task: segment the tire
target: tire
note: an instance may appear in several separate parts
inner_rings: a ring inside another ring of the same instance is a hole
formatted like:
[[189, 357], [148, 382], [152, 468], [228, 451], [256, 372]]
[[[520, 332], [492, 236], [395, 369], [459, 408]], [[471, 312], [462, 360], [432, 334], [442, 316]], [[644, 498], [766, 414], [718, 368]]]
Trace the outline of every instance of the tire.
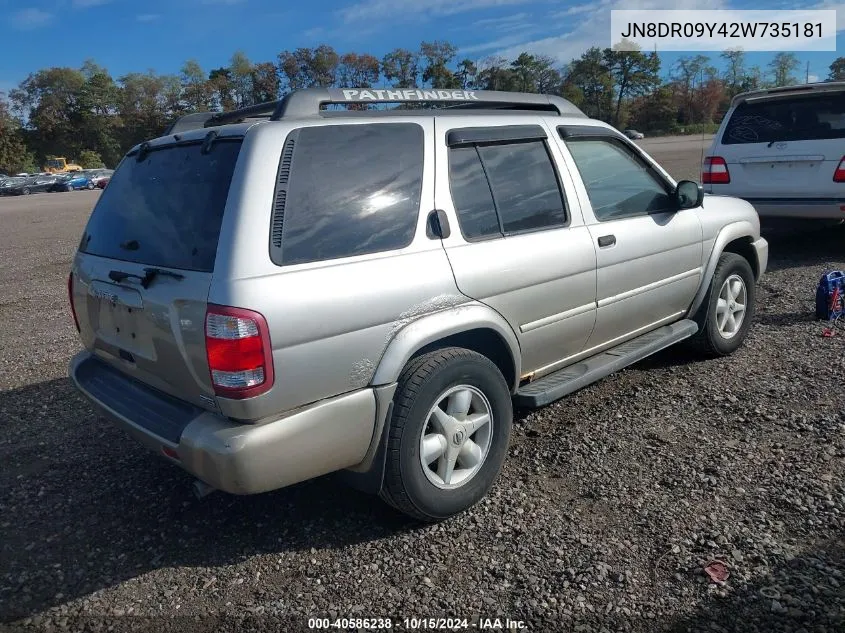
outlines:
[[68, 185], [65, 187], [65, 191], [68, 192], [72, 192], [74, 189], [72, 185]]
[[[741, 256], [733, 253], [723, 253], [718, 261], [708, 293], [696, 317], [700, 329], [698, 333], [690, 339], [690, 344], [698, 354], [711, 358], [730, 355], [741, 347], [747, 335], [755, 313], [756, 282], [749, 262]], [[732, 328], [729, 322], [729, 317], [721, 317], [726, 309], [734, 315], [734, 323], [740, 318], [739, 312], [731, 312], [736, 306], [745, 305], [745, 310], [741, 314], [741, 321], [736, 328]], [[742, 295], [732, 299], [734, 292], [739, 288], [738, 281], [742, 281]]]
[[[484, 497], [497, 479], [509, 445], [513, 414], [511, 394], [502, 374], [494, 363], [484, 356], [466, 349], [452, 347], [428, 353], [412, 360], [399, 378], [387, 443], [385, 477], [381, 497], [386, 502], [407, 515], [424, 522], [440, 521], [465, 511]], [[448, 410], [455, 401], [459, 412], [468, 392], [471, 398], [469, 419], [481, 420], [486, 406], [490, 422], [480, 424], [475, 430], [466, 427], [460, 412], [453, 418], [445, 414], [443, 407], [439, 407], [451, 427], [448, 441], [443, 427], [435, 422], [442, 417], [432, 412], [442, 402]], [[423, 434], [433, 442], [440, 439], [440, 449], [457, 456], [454, 471], [443, 478], [434, 469], [446, 456], [435, 459], [429, 467], [423, 466]]]
[[86, 186], [87, 189], [89, 190], [93, 190], [95, 187], [93, 183], [89, 182]]
[[24, 188], [21, 193], [23, 194], [21, 195], [30, 195], [31, 193], [30, 189], [28, 188]]

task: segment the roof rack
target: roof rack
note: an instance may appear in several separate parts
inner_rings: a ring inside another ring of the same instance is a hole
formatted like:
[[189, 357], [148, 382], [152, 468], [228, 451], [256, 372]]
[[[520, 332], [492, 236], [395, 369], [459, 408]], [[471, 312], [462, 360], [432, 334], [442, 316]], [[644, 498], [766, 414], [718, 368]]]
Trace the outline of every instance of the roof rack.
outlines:
[[555, 95], [499, 91], [488, 91], [425, 89], [320, 88], [309, 88], [292, 92], [280, 100], [256, 105], [225, 113], [197, 113], [181, 117], [168, 128], [166, 135], [194, 129], [244, 121], [248, 119], [265, 118], [275, 121], [283, 119], [313, 117], [319, 115], [324, 105], [334, 104], [368, 104], [407, 103], [422, 104], [445, 103], [451, 108], [475, 108], [532, 111], [547, 111], [564, 116], [587, 117], [584, 113], [571, 102]]

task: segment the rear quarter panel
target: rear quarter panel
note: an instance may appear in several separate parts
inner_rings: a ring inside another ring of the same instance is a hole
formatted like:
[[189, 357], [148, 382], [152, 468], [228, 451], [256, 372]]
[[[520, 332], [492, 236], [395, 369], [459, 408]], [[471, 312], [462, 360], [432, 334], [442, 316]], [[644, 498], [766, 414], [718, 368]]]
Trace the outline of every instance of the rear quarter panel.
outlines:
[[269, 247], [271, 216], [278, 165], [287, 134], [300, 125], [319, 125], [321, 121], [260, 123], [251, 129], [245, 140], [239, 165], [235, 173], [222, 230], [209, 302], [257, 310], [268, 320], [276, 381], [271, 390], [262, 396], [242, 401], [217, 398], [223, 414], [240, 419], [262, 419], [329, 397], [368, 386], [386, 348], [402, 323], [470, 301], [459, 293], [440, 240], [427, 238], [425, 230], [427, 212], [434, 208], [434, 177], [432, 119], [390, 117], [390, 122], [410, 121], [423, 126], [425, 133], [425, 160], [422, 195], [415, 239], [409, 247], [396, 251], [281, 267], [271, 261]]

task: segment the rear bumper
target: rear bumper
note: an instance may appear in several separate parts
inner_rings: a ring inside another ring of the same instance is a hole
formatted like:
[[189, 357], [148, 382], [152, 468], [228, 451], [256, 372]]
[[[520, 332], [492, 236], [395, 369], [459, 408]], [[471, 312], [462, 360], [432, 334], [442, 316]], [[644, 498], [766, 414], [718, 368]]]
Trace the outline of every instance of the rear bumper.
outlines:
[[845, 220], [845, 198], [811, 199], [775, 199], [743, 198], [753, 206], [761, 218], [832, 219]]
[[[240, 424], [166, 395], [119, 372], [87, 352], [81, 352], [70, 361], [69, 374], [77, 387], [106, 419], [129, 432], [139, 442], [215, 488], [234, 494], [254, 494], [276, 489], [342, 469], [359, 466], [371, 456], [380, 433], [376, 433], [383, 394], [372, 388], [363, 389], [307, 406], [271, 421], [254, 424]], [[166, 455], [165, 448], [179, 457]]]

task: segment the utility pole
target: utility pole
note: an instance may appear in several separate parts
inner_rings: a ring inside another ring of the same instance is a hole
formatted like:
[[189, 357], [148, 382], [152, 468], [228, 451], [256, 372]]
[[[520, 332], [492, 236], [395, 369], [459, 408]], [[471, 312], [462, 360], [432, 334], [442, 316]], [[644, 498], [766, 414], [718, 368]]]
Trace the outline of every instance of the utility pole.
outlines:
[[809, 83], [809, 77], [810, 63], [808, 59], [806, 69], [805, 83]]

